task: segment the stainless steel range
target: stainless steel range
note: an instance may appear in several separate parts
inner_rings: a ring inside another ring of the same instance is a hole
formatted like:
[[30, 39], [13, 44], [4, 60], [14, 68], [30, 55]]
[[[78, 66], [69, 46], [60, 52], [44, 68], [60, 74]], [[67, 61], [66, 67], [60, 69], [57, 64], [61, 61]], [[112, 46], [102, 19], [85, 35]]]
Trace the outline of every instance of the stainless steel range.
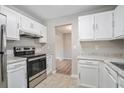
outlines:
[[30, 88], [34, 87], [42, 81], [47, 77], [46, 70], [46, 54], [36, 54], [35, 52], [35, 48], [33, 47], [14, 47], [14, 54], [15, 56], [27, 58], [27, 80], [28, 84], [27, 84], [28, 86], [26, 87], [32, 87]]

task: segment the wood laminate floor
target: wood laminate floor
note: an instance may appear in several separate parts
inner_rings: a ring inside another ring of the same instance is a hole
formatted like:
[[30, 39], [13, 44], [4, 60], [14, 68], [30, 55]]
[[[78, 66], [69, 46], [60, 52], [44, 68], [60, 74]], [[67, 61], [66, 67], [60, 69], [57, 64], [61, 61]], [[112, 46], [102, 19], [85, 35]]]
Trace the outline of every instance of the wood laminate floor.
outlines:
[[65, 59], [61, 61], [57, 60], [56, 61], [56, 73], [66, 74], [67, 75], [71, 75], [72, 62], [73, 61], [69, 59]]
[[78, 84], [78, 82], [79, 84], [78, 79], [74, 78], [70, 77], [72, 76], [57, 73], [49, 75], [47, 75], [49, 76], [34, 88], [78, 88], [79, 87]]

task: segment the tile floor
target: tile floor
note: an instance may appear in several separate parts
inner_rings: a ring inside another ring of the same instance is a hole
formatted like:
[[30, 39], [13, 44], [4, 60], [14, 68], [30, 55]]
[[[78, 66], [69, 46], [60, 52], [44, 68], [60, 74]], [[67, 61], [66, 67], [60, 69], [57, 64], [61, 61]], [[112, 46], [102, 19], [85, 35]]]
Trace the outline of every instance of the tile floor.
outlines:
[[38, 85], [37, 84], [36, 88], [78, 88], [78, 80], [75, 78], [70, 77], [72, 76], [57, 73], [53, 74], [52, 74], [47, 77], [47, 78]]

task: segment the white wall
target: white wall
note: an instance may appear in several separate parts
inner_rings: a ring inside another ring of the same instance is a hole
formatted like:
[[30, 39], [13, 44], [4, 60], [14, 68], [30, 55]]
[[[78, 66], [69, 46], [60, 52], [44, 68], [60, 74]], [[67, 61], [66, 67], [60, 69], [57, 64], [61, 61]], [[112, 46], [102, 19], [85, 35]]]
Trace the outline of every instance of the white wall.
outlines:
[[63, 17], [56, 19], [50, 20], [47, 22], [48, 32], [48, 39], [49, 49], [49, 53], [53, 55], [53, 68], [52, 68], [54, 72], [56, 70], [55, 57], [55, 27], [60, 25], [67, 24], [72, 24], [72, 75], [77, 75], [77, 56], [79, 55], [80, 47], [78, 40], [78, 16], [83, 15], [95, 13], [109, 10], [111, 10], [114, 8], [107, 8], [107, 7], [103, 9], [98, 9], [94, 11], [92, 11], [82, 12], [75, 15], [64, 17]]
[[56, 50], [55, 48], [56, 52], [56, 58], [62, 60], [63, 58], [63, 51], [64, 53], [63, 44], [63, 33], [62, 33], [58, 31], [56, 31]]
[[71, 59], [72, 57], [72, 44], [71, 37], [71, 33], [67, 33], [63, 34], [63, 42], [64, 50], [64, 54], [63, 55], [65, 59]]

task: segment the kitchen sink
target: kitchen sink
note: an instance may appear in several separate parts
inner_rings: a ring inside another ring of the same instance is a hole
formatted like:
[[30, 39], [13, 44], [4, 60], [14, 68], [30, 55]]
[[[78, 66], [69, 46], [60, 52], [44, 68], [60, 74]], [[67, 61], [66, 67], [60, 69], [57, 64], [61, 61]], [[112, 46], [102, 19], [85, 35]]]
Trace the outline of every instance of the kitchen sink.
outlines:
[[123, 70], [124, 70], [124, 63], [115, 62], [111, 62], [112, 64]]

